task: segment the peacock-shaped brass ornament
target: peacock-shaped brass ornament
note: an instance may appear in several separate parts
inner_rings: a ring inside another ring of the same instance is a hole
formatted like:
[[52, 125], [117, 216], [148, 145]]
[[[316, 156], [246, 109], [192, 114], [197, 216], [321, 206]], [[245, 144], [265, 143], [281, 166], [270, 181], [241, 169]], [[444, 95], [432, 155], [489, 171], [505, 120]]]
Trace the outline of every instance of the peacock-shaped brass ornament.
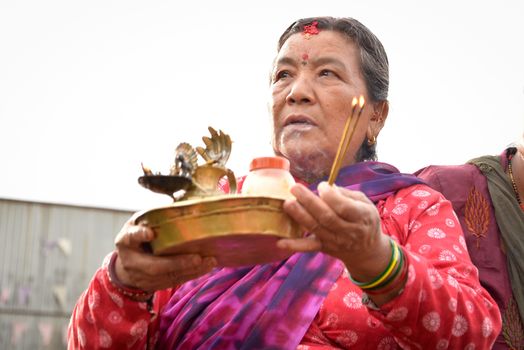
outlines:
[[[202, 139], [206, 148], [200, 147], [193, 148], [190, 144], [185, 142], [181, 143], [176, 147], [174, 161], [170, 168], [169, 175], [155, 174], [148, 168], [142, 165], [144, 175], [138, 179], [139, 183], [144, 187], [154, 192], [165, 194], [171, 197], [174, 201], [200, 198], [218, 195], [223, 193], [219, 189], [219, 183], [222, 178], [226, 176], [229, 182], [230, 193], [236, 193], [236, 180], [233, 171], [226, 167], [226, 163], [229, 158], [231, 152], [232, 142], [230, 136], [220, 130], [217, 132], [213, 127], [208, 127], [211, 137], [203, 136]], [[205, 163], [198, 166], [198, 154], [204, 159]]]

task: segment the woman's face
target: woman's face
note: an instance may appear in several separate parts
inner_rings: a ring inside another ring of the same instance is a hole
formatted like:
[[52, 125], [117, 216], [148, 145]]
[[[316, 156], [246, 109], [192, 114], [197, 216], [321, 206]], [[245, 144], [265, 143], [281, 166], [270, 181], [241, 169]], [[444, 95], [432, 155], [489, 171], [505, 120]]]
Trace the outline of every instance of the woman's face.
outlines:
[[[355, 155], [367, 134], [371, 136], [378, 134], [388, 113], [384, 102], [375, 106], [370, 104], [365, 83], [360, 71], [359, 51], [355, 45], [341, 34], [331, 31], [322, 31], [317, 35], [305, 36], [300, 33], [292, 35], [285, 43], [276, 57], [272, 73], [270, 106], [273, 118], [273, 146], [275, 153], [289, 159], [291, 163], [291, 173], [307, 181], [317, 180], [328, 174], [337, 151], [347, 117], [351, 114], [353, 97], [363, 95], [368, 104], [364, 109], [354, 134], [343, 164], [347, 165], [355, 162]], [[384, 115], [379, 118], [376, 113], [380, 104]]]

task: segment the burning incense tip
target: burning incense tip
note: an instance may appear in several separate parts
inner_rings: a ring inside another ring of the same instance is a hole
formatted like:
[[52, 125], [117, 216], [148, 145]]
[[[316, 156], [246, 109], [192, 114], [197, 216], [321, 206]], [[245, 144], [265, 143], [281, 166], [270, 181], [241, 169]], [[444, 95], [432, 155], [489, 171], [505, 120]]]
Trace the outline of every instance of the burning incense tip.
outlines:
[[364, 106], [365, 100], [363, 96], [361, 95], [359, 98], [359, 106], [362, 108]]

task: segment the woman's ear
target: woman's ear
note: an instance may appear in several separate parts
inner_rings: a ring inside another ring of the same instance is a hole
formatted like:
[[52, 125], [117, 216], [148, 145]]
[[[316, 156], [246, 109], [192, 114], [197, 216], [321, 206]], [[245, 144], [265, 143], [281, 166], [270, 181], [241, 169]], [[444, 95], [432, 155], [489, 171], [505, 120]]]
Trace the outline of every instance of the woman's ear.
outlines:
[[389, 111], [389, 103], [386, 99], [373, 104], [373, 110], [368, 126], [367, 134], [368, 142], [371, 144], [375, 143], [377, 137], [384, 125], [388, 115]]

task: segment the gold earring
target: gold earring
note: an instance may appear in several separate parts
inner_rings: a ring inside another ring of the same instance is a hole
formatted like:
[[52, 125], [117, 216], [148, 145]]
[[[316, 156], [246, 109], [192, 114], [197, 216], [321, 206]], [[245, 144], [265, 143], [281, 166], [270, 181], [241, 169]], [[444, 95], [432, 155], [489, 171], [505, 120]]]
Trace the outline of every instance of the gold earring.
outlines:
[[370, 146], [374, 145], [376, 142], [376, 136], [374, 135], [370, 138], [368, 138], [367, 143]]

